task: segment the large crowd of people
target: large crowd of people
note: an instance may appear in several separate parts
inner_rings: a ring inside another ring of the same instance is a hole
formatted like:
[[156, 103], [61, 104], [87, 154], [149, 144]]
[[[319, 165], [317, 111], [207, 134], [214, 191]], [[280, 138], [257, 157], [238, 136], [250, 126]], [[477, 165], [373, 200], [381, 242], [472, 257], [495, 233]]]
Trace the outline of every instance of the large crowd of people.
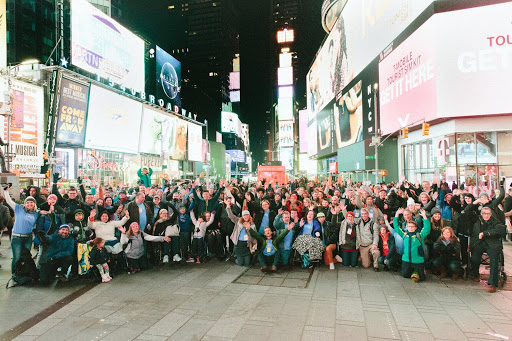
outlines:
[[489, 292], [495, 292], [498, 286], [500, 267], [503, 262], [503, 241], [510, 236], [510, 218], [512, 214], [512, 186], [506, 194], [503, 187], [482, 193], [477, 198], [462, 185], [448, 184], [438, 180], [410, 183], [402, 176], [399, 182], [378, 184], [344, 181], [321, 183], [300, 178], [285, 184], [276, 184], [272, 180], [249, 183], [222, 180], [213, 184], [201, 183], [201, 179], [152, 185], [148, 169], [139, 171], [140, 184], [131, 188], [86, 188], [79, 177], [77, 187], [59, 187], [59, 174], [54, 174], [51, 188], [29, 187], [22, 192], [23, 204], [13, 202], [6, 188], [0, 187], [0, 229], [11, 232], [12, 272], [16, 276], [16, 267], [27, 250], [33, 254], [41, 283], [48, 284], [57, 279], [65, 281], [92, 274], [106, 283], [117, 273], [125, 271], [135, 273], [153, 266], [168, 263], [204, 263], [212, 260], [233, 262], [242, 267], [259, 262], [262, 272], [274, 272], [294, 266], [309, 267], [325, 265], [333, 271], [337, 266], [371, 268], [375, 271], [400, 271], [402, 276], [416, 282], [425, 280], [427, 271], [439, 276], [460, 280], [464, 274], [479, 282], [482, 253], [486, 253], [490, 259]]

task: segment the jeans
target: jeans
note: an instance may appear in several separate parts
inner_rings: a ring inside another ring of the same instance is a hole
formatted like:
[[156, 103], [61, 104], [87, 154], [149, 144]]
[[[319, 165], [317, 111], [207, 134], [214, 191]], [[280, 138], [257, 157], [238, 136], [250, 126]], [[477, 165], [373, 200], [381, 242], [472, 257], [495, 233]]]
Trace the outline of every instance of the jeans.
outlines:
[[65, 257], [49, 260], [45, 264], [41, 264], [40, 275], [40, 280], [41, 284], [46, 285], [50, 284], [55, 278], [58, 268], [60, 268], [64, 274], [68, 272], [68, 270], [72, 263], [72, 256], [67, 256]]
[[349, 265], [352, 267], [357, 267], [358, 263], [358, 252], [350, 252], [343, 250], [342, 251], [343, 266], [348, 267]]
[[277, 256], [278, 262], [281, 261], [281, 263], [283, 266], [288, 265], [291, 252], [291, 250], [285, 250], [280, 248], [278, 251]]
[[190, 253], [191, 237], [190, 232], [182, 231], [180, 234], [179, 241], [180, 239], [180, 245], [182, 256], [182, 257], [186, 258], [188, 257]]
[[410, 278], [413, 273], [414, 269], [417, 272], [421, 281], [424, 281], [426, 278], [424, 267], [424, 263], [413, 263], [402, 261], [402, 276], [405, 278]]
[[191, 249], [191, 254], [193, 258], [203, 258], [204, 256], [204, 238], [194, 238], [192, 242]]
[[178, 255], [180, 250], [179, 245], [180, 247], [180, 237], [176, 236], [172, 237], [171, 238], [171, 242], [163, 242], [163, 246], [164, 250], [163, 249], [164, 255], [168, 255], [169, 257], [171, 249], [172, 249], [172, 255]]
[[224, 252], [223, 251], [223, 246], [222, 235], [219, 230], [215, 230], [212, 232], [208, 232], [206, 235], [206, 241], [208, 248], [209, 253], [214, 254], [215, 254], [218, 259], [222, 258]]
[[12, 254], [13, 260], [12, 258], [11, 270], [13, 274], [14, 272], [14, 268], [21, 255], [22, 248], [26, 248], [30, 251], [32, 247], [32, 236], [26, 237], [24, 237], [12, 236], [11, 243]]
[[462, 269], [460, 260], [453, 259], [443, 255], [442, 255], [432, 260], [432, 264], [433, 268], [438, 270], [442, 270], [442, 268], [449, 273], [454, 274], [459, 274], [459, 273]]

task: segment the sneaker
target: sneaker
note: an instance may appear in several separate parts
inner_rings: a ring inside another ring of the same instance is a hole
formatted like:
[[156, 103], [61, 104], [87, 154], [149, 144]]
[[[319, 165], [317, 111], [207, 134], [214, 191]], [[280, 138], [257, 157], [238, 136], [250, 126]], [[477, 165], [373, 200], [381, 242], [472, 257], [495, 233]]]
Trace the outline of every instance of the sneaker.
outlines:
[[336, 259], [338, 263], [342, 263], [343, 262], [342, 258], [338, 255], [336, 255], [335, 258]]
[[193, 261], [195, 260], [191, 257], [189, 257], [186, 261], [186, 262], [191, 263], [195, 262]]
[[270, 269], [271, 272], [276, 272], [277, 270], [277, 269], [276, 265], [272, 265]]
[[179, 262], [183, 259], [177, 254], [173, 256], [173, 261], [175, 262]]
[[329, 265], [329, 269], [331, 270], [335, 270], [335, 268], [334, 263], [330, 263]]
[[102, 283], [105, 283], [109, 281], [109, 279], [107, 278], [102, 278]]
[[112, 277], [108, 276], [107, 278], [110, 280], [108, 281], [112, 280]]
[[410, 276], [412, 277], [411, 278], [414, 283], [419, 283], [420, 279], [418, 274], [414, 274]]
[[196, 264], [200, 264], [201, 262], [199, 257], [197, 257], [196, 260]]
[[260, 270], [263, 272], [268, 272], [268, 266], [263, 266], [263, 268], [262, 266]]
[[163, 263], [169, 263], [169, 256], [167, 255], [166, 254], [163, 258]]
[[491, 293], [495, 293], [497, 290], [497, 288], [495, 286], [491, 285], [489, 285], [487, 289], [487, 292]]

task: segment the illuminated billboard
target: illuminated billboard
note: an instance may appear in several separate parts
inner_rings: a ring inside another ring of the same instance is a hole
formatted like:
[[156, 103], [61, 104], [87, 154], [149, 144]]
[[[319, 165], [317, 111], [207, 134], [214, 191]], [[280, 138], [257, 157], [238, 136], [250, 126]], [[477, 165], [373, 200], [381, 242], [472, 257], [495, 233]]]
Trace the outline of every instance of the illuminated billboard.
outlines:
[[143, 107], [143, 115], [140, 136], [139, 152], [149, 154], [161, 155], [162, 151], [169, 156], [174, 149], [176, 133], [176, 122], [177, 118], [165, 114], [160, 111], [147, 107]]
[[341, 15], [333, 26], [331, 31], [318, 53], [307, 75], [307, 105], [310, 112], [310, 119], [317, 114], [330, 102], [348, 85], [352, 78], [356, 78], [363, 69], [403, 31], [431, 4], [433, 0], [395, 0], [381, 3], [375, 1], [370, 4], [366, 1], [348, 1], [342, 11]]
[[308, 121], [308, 116], [307, 110], [300, 110], [299, 113], [299, 145], [300, 153], [307, 153], [308, 149], [307, 131], [308, 127], [307, 125]]
[[284, 52], [279, 55], [279, 67], [291, 67], [292, 65], [292, 56], [291, 54], [287, 52]]
[[177, 118], [176, 121], [176, 129], [175, 142], [174, 147], [171, 153], [171, 158], [178, 160], [184, 160], [186, 155], [187, 142], [188, 128], [188, 122], [184, 120]]
[[222, 111], [221, 114], [221, 131], [224, 133], [234, 133], [240, 136], [241, 134], [241, 123], [237, 114], [230, 112]]
[[167, 52], [158, 46], [156, 46], [156, 98], [165, 100], [165, 102], [170, 103], [174, 112], [177, 106], [177, 112], [179, 112], [179, 108], [181, 108], [181, 63]]
[[140, 130], [142, 113], [142, 103], [94, 85], [91, 85], [89, 100], [89, 104], [85, 143], [86, 148], [129, 153], [134, 154], [138, 154]]
[[144, 71], [144, 41], [125, 28], [88, 2], [84, 0], [71, 0], [71, 63], [76, 66], [86, 71], [104, 78], [109, 79], [116, 83], [138, 91], [144, 91], [145, 78]]
[[232, 164], [233, 163], [245, 163], [246, 159], [246, 156], [244, 151], [240, 150], [226, 150], [226, 154], [227, 153], [230, 155]]
[[202, 128], [200, 125], [189, 122], [188, 125], [188, 161], [195, 161], [202, 162]]
[[282, 43], [293, 42], [294, 40], [294, 30], [292, 29], [285, 29], [277, 32], [277, 41], [278, 43]]
[[279, 146], [282, 147], [293, 147], [294, 145], [294, 136], [293, 121], [279, 121]]
[[279, 86], [284, 85], [289, 85], [293, 84], [293, 68], [291, 67], [282, 67], [278, 68], [278, 84]]
[[231, 91], [229, 92], [230, 96], [230, 102], [233, 103], [240, 102], [240, 90], [235, 90], [237, 91]]
[[292, 120], [293, 118], [293, 107], [294, 109], [293, 102], [293, 98], [279, 98], [278, 101], [278, 116], [279, 120]]
[[281, 161], [286, 170], [293, 170], [293, 161], [294, 157], [293, 148], [291, 147], [287, 147], [285, 148], [279, 148], [280, 157], [280, 161]]
[[60, 97], [59, 101], [56, 143], [60, 144], [83, 147], [85, 136], [85, 130], [87, 118], [87, 112], [89, 93], [89, 85], [78, 83], [62, 77], [60, 92]]
[[240, 89], [240, 72], [230, 72], [229, 79], [229, 89], [231, 90], [235, 90]]
[[[21, 82], [16, 80], [12, 80], [11, 89], [11, 110], [12, 114], [11, 119], [9, 152], [13, 154], [13, 158], [11, 162], [11, 170], [18, 170], [22, 172], [40, 173], [40, 168], [43, 164], [44, 124], [44, 95], [43, 88], [27, 83]], [[6, 116], [0, 115], [1, 136], [3, 141], [7, 143], [7, 121]], [[8, 93], [7, 78], [2, 78], [0, 82], [0, 93]]]
[[292, 98], [293, 96], [293, 86], [282, 86], [278, 88], [278, 97], [281, 98]]

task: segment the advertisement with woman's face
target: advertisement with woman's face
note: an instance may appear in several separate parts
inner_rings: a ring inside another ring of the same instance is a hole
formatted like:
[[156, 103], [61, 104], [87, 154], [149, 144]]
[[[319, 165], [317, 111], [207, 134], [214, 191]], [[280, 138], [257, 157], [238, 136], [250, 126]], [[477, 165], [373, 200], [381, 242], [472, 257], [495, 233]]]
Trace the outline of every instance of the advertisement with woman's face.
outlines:
[[362, 81], [359, 81], [345, 94], [338, 100], [334, 102], [333, 106], [334, 126], [337, 148], [341, 148], [351, 144], [360, 140], [363, 124]]

